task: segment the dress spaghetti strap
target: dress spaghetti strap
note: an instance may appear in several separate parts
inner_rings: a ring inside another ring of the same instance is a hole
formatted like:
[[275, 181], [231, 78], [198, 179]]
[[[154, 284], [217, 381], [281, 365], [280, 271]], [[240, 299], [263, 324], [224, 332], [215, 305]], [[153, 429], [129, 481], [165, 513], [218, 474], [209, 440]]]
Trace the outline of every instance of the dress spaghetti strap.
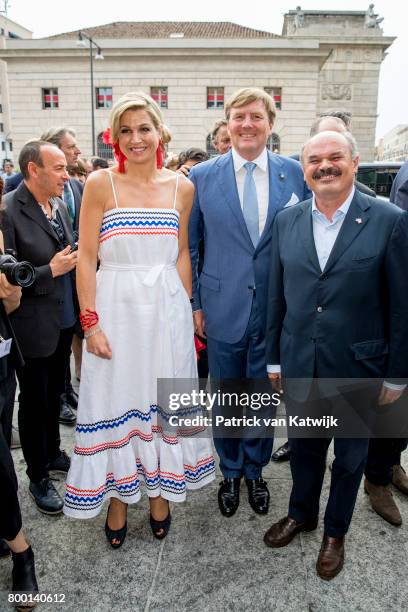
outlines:
[[118, 208], [118, 202], [115, 188], [114, 183], [113, 176], [112, 172], [108, 170], [109, 171], [107, 171], [110, 178], [111, 184], [115, 202], [115, 207]]
[[174, 195], [173, 208], [174, 209], [176, 208], [177, 192], [178, 191], [179, 177], [180, 176], [179, 173], [176, 173], [176, 183]]

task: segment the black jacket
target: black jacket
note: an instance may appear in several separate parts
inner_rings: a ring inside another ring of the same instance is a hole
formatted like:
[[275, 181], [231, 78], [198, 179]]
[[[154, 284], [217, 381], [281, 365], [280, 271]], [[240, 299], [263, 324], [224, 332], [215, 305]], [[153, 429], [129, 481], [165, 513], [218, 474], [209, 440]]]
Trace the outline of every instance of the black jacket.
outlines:
[[[30, 358], [47, 357], [55, 351], [59, 338], [63, 308], [63, 281], [61, 276], [53, 278], [49, 263], [55, 254], [62, 249], [57, 236], [36, 200], [23, 181], [16, 190], [6, 195], [4, 199], [5, 208], [1, 217], [5, 248], [14, 250], [19, 261], [29, 261], [36, 268], [36, 280], [31, 287], [23, 289], [20, 307], [9, 316], [21, 348], [23, 356]], [[73, 240], [71, 225], [66, 208], [61, 201], [59, 212], [68, 242], [72, 244]], [[74, 270], [71, 274], [75, 286]]]

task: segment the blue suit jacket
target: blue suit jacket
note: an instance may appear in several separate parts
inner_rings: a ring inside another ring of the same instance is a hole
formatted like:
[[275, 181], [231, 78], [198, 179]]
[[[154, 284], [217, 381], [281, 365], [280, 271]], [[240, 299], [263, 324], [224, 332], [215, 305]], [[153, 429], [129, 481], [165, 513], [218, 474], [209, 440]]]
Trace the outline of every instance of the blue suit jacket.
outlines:
[[403, 164], [394, 180], [391, 190], [390, 197], [390, 201], [397, 205], [404, 210], [408, 210], [408, 161]]
[[373, 378], [400, 379], [408, 377], [408, 214], [393, 205], [362, 194], [356, 191], [324, 271], [320, 269], [314, 242], [310, 200], [279, 214], [275, 221], [272, 240], [271, 267], [269, 282], [266, 360], [268, 364], [280, 364], [283, 376], [290, 379], [335, 378]]
[[[189, 177], [195, 185], [195, 197], [189, 225], [189, 238], [193, 277], [193, 295], [196, 308], [202, 308], [205, 315], [207, 335], [216, 340], [228, 343], [238, 342], [244, 335], [250, 315], [254, 288], [255, 286], [262, 317], [266, 316], [267, 281], [270, 252], [272, 224], [276, 214], [296, 195], [297, 201], [302, 201], [310, 194], [304, 182], [302, 169], [297, 161], [268, 152], [269, 184], [269, 203], [265, 227], [255, 250], [249, 235], [243, 215], [238, 194], [232, 156], [231, 152], [195, 166], [191, 171]], [[204, 261], [202, 271], [198, 278], [198, 252], [201, 239], [204, 239]]]

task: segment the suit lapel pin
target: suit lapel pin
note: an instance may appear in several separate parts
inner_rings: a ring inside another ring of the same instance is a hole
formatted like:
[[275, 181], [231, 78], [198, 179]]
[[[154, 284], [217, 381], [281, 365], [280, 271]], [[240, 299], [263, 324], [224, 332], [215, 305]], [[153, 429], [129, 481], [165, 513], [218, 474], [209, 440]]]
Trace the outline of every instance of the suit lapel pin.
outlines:
[[280, 173], [279, 176], [280, 180], [284, 180], [285, 179], [285, 175], [282, 173]]
[[359, 224], [363, 223], [363, 222], [362, 218], [356, 218], [355, 220], [357, 224]]

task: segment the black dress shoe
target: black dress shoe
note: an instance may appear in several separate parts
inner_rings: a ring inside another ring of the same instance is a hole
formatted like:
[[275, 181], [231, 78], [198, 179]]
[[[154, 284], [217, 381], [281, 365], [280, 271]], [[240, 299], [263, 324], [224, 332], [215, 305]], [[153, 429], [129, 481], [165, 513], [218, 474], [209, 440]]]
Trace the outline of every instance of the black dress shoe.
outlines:
[[254, 511], [259, 514], [264, 514], [268, 513], [270, 496], [268, 491], [267, 484], [261, 477], [257, 479], [246, 479], [246, 483], [248, 488], [248, 500], [250, 505]]
[[57, 458], [53, 460], [48, 464], [47, 469], [49, 471], [57, 472], [67, 474], [69, 470], [71, 461], [66, 452], [62, 450]]
[[10, 555], [10, 549], [8, 545], [4, 539], [0, 539], [0, 558], [5, 557]]
[[61, 514], [63, 507], [63, 501], [57, 490], [55, 489], [54, 485], [49, 477], [42, 479], [39, 483], [30, 482], [29, 487], [29, 491], [37, 506], [41, 513], [52, 515]]
[[240, 478], [227, 478], [220, 483], [220, 487], [218, 493], [218, 502], [221, 513], [227, 517], [233, 516], [238, 508], [239, 504]]
[[78, 395], [75, 390], [72, 388], [68, 391], [67, 391], [61, 395], [61, 399], [66, 401], [71, 407], [72, 408], [76, 410], [78, 405]]
[[288, 461], [290, 458], [290, 451], [289, 442], [287, 441], [275, 451], [272, 455], [272, 460], [278, 462]]
[[76, 414], [66, 400], [61, 396], [60, 403], [60, 408], [59, 423], [69, 425], [74, 425], [76, 421]]
[[[35, 573], [34, 554], [30, 545], [28, 549], [20, 553], [12, 553], [13, 564], [12, 577], [12, 591], [17, 592], [32, 593], [34, 594], [38, 593], [38, 586]], [[17, 606], [18, 610], [33, 608], [35, 603], [31, 605], [23, 604]]]

